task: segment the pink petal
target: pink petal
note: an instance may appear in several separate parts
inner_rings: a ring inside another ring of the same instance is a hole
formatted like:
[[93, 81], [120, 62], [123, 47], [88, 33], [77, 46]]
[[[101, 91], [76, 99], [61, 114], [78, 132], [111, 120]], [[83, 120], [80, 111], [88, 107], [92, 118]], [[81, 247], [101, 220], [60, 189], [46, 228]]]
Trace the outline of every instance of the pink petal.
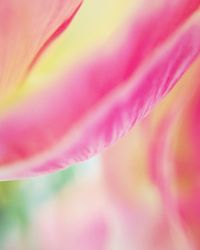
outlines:
[[198, 66], [195, 82], [196, 80], [196, 89], [194, 85], [195, 92], [188, 104], [184, 109], [178, 122], [177, 134], [173, 137], [176, 144], [175, 151], [170, 153], [173, 157], [173, 161], [174, 175], [167, 179], [170, 185], [174, 184], [175, 188], [175, 196], [172, 192], [172, 195], [173, 200], [170, 202], [174, 202], [176, 210], [180, 217], [185, 230], [189, 237], [198, 250], [200, 246], [200, 221], [199, 217], [200, 203], [200, 176], [199, 178], [200, 164], [199, 160], [200, 150], [199, 136], [200, 130], [200, 119], [199, 115], [200, 105], [200, 93], [199, 70], [200, 69]]
[[[156, 129], [156, 132], [153, 134], [150, 146], [151, 174], [156, 185], [158, 186], [169, 215], [171, 216], [173, 221], [178, 220], [185, 234], [191, 243], [191, 249], [199, 249], [200, 245], [200, 226], [199, 214], [200, 206], [200, 184], [199, 172], [200, 166], [199, 159], [200, 149], [199, 145], [200, 117], [199, 119], [200, 101], [199, 62], [197, 62], [194, 66], [192, 71], [186, 79], [185, 91], [179, 92], [179, 94], [176, 98], [176, 110], [173, 102], [169, 107], [168, 114], [168, 118], [160, 122]], [[190, 96], [188, 96], [188, 92], [190, 92]]]
[[59, 169], [78, 161], [83, 160], [100, 151], [126, 133], [134, 123], [148, 113], [157, 102], [170, 90], [199, 54], [200, 50], [200, 21], [198, 13], [193, 13], [198, 9], [200, 1], [194, 0], [177, 1], [163, 1], [155, 8], [153, 0], [148, 12], [140, 12], [137, 18], [133, 18], [126, 32], [122, 33], [120, 42], [109, 51], [105, 49], [90, 58], [77, 67], [70, 75], [64, 76], [49, 88], [23, 100], [3, 115], [0, 120], [0, 148], [1, 178], [17, 178], [34, 175]]
[[33, 66], [41, 54], [48, 45], [67, 27], [81, 3], [83, 0], [46, 0], [42, 1], [38, 0], [31, 1], [21, 0], [5, 0], [0, 2], [0, 21], [1, 25], [0, 30], [0, 59], [1, 57], [0, 66], [0, 97], [4, 96], [13, 88], [22, 84], [27, 73]]
[[[116, 144], [104, 152], [104, 169], [109, 190], [116, 203], [121, 209], [126, 223], [131, 228], [130, 237], [137, 234], [142, 223], [143, 232], [140, 242], [147, 242], [148, 248], [146, 249], [151, 249], [151, 242], [154, 250], [156, 245], [160, 249], [199, 249], [199, 225], [200, 223], [198, 214], [200, 207], [199, 165], [199, 157], [200, 149], [198, 145], [199, 141], [199, 128], [200, 122], [199, 113], [200, 101], [199, 96], [200, 92], [199, 77], [199, 63], [197, 62], [180, 82], [182, 88], [176, 88], [160, 106], [149, 116], [141, 122], [126, 136]], [[154, 212], [157, 207], [156, 215], [163, 219], [157, 226], [157, 217], [152, 215], [152, 207]], [[137, 203], [144, 203], [144, 206], [140, 208], [138, 213], [136, 213], [136, 207]], [[147, 220], [151, 226], [151, 230], [145, 234], [144, 228], [148, 230], [148, 225]], [[161, 196], [154, 187], [153, 181], [159, 188]], [[138, 218], [140, 218], [137, 224], [137, 232], [133, 231]], [[168, 108], [163, 115], [163, 108], [167, 103]], [[194, 248], [194, 241], [197, 247], [198, 248]]]

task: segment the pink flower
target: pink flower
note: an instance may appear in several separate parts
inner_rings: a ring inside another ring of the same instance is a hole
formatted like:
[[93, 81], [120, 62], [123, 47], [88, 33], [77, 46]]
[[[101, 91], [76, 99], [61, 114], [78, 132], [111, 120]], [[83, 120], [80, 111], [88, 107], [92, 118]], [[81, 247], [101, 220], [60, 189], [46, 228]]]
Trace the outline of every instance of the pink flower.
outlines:
[[[199, 54], [200, 48], [200, 38], [199, 0], [159, 0], [144, 1], [139, 6], [136, 14], [130, 16], [127, 21], [113, 37], [113, 41], [100, 48], [94, 53], [84, 58], [69, 73], [63, 72], [62, 76], [40, 91], [37, 91], [22, 98], [18, 98], [16, 102], [6, 106], [1, 110], [0, 125], [0, 162], [1, 166], [0, 179], [7, 179], [22, 178], [52, 171], [63, 168], [72, 163], [83, 160], [101, 151], [106, 147], [128, 132], [135, 122], [145, 116], [163, 96], [169, 92]], [[42, 2], [38, 0], [32, 2], [9, 0], [0, 3], [0, 14], [2, 26], [0, 32], [1, 80], [0, 84], [2, 104], [8, 94], [25, 83], [30, 71], [37, 61], [43, 51], [49, 44], [68, 24], [81, 4], [79, 0], [65, 1], [47, 0]]]

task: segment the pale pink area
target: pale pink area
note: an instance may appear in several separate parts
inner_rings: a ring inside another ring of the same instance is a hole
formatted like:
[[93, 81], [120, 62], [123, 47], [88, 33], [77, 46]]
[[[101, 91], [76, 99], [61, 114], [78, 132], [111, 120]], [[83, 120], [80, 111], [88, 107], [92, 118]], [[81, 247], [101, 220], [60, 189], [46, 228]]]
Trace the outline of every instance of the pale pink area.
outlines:
[[0, 21], [1, 25], [0, 30], [0, 59], [1, 57], [0, 66], [0, 98], [4, 97], [12, 88], [14, 89], [22, 85], [25, 77], [36, 61], [47, 46], [67, 27], [81, 3], [81, 0], [46, 0], [42, 1], [38, 0], [31, 1], [21, 0], [6, 0], [0, 2]]
[[[69, 214], [67, 213], [67, 216], [73, 216], [74, 222], [70, 223], [63, 221], [63, 218], [66, 214], [64, 213], [60, 214], [59, 208], [55, 211], [48, 207], [39, 219], [39, 223], [36, 227], [40, 229], [40, 234], [37, 238], [41, 244], [40, 249], [49, 250], [59, 249], [78, 250], [82, 249], [85, 250], [104, 250], [106, 249], [108, 233], [107, 222], [103, 216], [90, 212], [88, 214], [84, 215], [81, 221], [76, 221], [76, 214]], [[75, 206], [78, 204], [74, 204]], [[67, 212], [66, 208], [65, 212]]]
[[97, 184], [92, 182], [92, 185], [89, 180], [87, 184], [82, 183], [69, 189], [60, 198], [59, 196], [53, 201], [49, 202], [39, 209], [33, 224], [32, 231], [33, 235], [30, 235], [30, 245], [32, 245], [32, 239], [36, 238], [37, 240], [35, 247], [42, 250], [53, 250], [57, 249], [78, 250], [106, 250], [111, 236], [110, 227], [110, 205], [103, 191], [103, 187], [98, 187], [98, 180], [96, 180]]
[[150, 138], [144, 129], [143, 124], [139, 124], [135, 129], [114, 146], [105, 151], [103, 158], [105, 177], [106, 182], [110, 196], [113, 202], [117, 208], [123, 222], [123, 226], [125, 233], [125, 239], [132, 242], [130, 249], [137, 249], [146, 250], [150, 249], [159, 250], [176, 250], [178, 249], [191, 250], [192, 245], [188, 240], [183, 233], [179, 218], [174, 214], [170, 213], [163, 202], [163, 198], [159, 193], [150, 177], [149, 172], [148, 146]]
[[145, 116], [161, 98], [167, 94], [199, 54], [200, 50], [200, 23], [199, 16], [193, 12], [199, 8], [199, 1], [162, 1], [157, 9], [150, 6], [148, 11], [142, 9], [138, 16], [133, 18], [127, 26], [127, 30], [122, 32], [121, 38], [111, 50], [103, 49], [78, 65], [69, 75], [65, 75], [59, 80], [36, 95], [28, 97], [0, 117], [0, 162], [2, 166], [0, 175], [1, 179], [21, 178], [59, 169], [78, 161], [86, 159], [113, 143], [130, 129], [136, 121]]
[[[106, 187], [104, 180], [99, 176], [91, 181], [87, 178], [82, 183], [79, 179], [79, 185], [73, 183], [72, 188], [68, 187], [60, 194], [51, 201], [48, 202], [37, 209], [34, 217], [32, 217], [32, 223], [27, 231], [27, 236], [22, 245], [16, 245], [15, 250], [23, 249], [23, 245], [25, 250], [31, 246], [36, 249], [47, 250], [61, 249], [74, 250], [131, 250], [135, 249], [144, 250], [178, 250], [175, 247], [170, 235], [175, 232], [170, 227], [165, 214], [159, 208], [155, 214], [148, 206], [141, 203], [136, 199], [134, 205], [129, 209], [122, 209], [123, 202], [117, 203], [112, 199], [112, 195]], [[187, 249], [183, 247], [182, 250]]]

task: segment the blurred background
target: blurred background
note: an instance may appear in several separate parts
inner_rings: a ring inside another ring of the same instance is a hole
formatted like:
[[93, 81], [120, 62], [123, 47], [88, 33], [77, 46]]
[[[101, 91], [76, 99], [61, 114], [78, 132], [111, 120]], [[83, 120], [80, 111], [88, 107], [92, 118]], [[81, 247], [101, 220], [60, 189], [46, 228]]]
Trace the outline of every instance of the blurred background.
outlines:
[[[199, 88], [198, 86], [199, 62], [197, 61], [182, 78], [177, 86], [158, 106], [151, 114], [133, 128], [128, 135], [102, 153], [85, 162], [72, 166], [65, 170], [52, 174], [35, 178], [18, 181], [8, 181], [0, 182], [0, 249], [5, 250], [168, 250], [200, 249], [199, 202], [200, 195], [199, 180], [195, 173], [199, 171], [199, 145], [193, 138], [199, 138], [198, 129], [194, 124], [200, 124], [197, 118], [195, 123], [187, 122], [199, 116], [197, 109]], [[79, 60], [103, 46], [110, 48], [116, 42], [112, 39], [118, 30], [122, 28], [130, 14], [137, 10], [136, 1], [126, 0], [103, 0], [99, 1], [87, 0], [67, 31], [49, 48], [31, 74], [24, 88], [24, 93], [43, 87], [42, 83], [57, 77], [64, 70], [70, 70]]]

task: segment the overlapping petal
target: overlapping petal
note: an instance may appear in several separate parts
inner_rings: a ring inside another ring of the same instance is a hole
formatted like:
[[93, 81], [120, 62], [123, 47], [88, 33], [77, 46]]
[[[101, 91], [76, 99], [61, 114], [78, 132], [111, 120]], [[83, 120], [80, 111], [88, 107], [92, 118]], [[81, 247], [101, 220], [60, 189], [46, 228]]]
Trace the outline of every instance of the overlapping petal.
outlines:
[[[141, 122], [125, 137], [117, 144], [105, 151], [103, 160], [107, 183], [111, 196], [121, 211], [130, 230], [130, 237], [132, 237], [135, 224], [135, 218], [142, 217], [138, 224], [147, 223], [143, 228], [143, 236], [140, 241], [141, 249], [145, 249], [145, 242], [150, 238], [147, 249], [155, 249], [155, 245], [160, 249], [199, 249], [199, 222], [198, 218], [199, 204], [199, 140], [198, 136], [199, 130], [199, 64], [198, 60], [180, 82], [178, 87], [157, 107], [151, 115]], [[135, 209], [139, 203], [141, 207], [139, 214], [136, 215]], [[145, 235], [144, 228], [148, 229], [148, 223], [151, 225], [151, 230]], [[154, 211], [158, 218], [154, 216]], [[156, 244], [153, 239], [157, 240]], [[150, 220], [154, 217], [153, 221]]]
[[166, 1], [151, 1], [148, 12], [142, 8], [138, 15], [130, 19], [125, 31], [120, 33], [121, 39], [113, 45], [111, 49], [103, 48], [93, 56], [86, 59], [69, 74], [64, 75], [47, 89], [21, 100], [18, 104], [3, 114], [0, 119], [0, 148], [1, 178], [16, 178], [35, 175], [42, 172], [47, 172], [64, 167], [74, 162], [85, 159], [100, 151], [126, 133], [137, 120], [145, 116], [162, 97], [165, 96], [200, 53], [200, 20], [199, 9], [200, 1], [196, 0], [190, 1]]
[[1, 1], [0, 6], [0, 21], [1, 25], [0, 30], [0, 55], [1, 59], [0, 64], [0, 95], [1, 101], [10, 91], [23, 84], [24, 79], [29, 70], [31, 69], [41, 54], [50, 43], [67, 27], [81, 3], [81, 0], [68, 0], [64, 1], [60, 0], [31, 1], [21, 0], [10, 0], [6, 1]]
[[[199, 123], [200, 125], [199, 116], [199, 62], [197, 62], [189, 75], [185, 80], [185, 87], [176, 99], [176, 105], [174, 105], [172, 101], [168, 107], [168, 111], [164, 118], [162, 118], [155, 128], [154, 132], [150, 141], [149, 148], [150, 170], [152, 178], [159, 189], [168, 212], [173, 221], [178, 220], [180, 225], [184, 230], [185, 234], [191, 243], [191, 249], [198, 249], [200, 245], [199, 238], [199, 215], [198, 217], [200, 192], [199, 185]], [[188, 91], [190, 91], [190, 95], [188, 95]]]

